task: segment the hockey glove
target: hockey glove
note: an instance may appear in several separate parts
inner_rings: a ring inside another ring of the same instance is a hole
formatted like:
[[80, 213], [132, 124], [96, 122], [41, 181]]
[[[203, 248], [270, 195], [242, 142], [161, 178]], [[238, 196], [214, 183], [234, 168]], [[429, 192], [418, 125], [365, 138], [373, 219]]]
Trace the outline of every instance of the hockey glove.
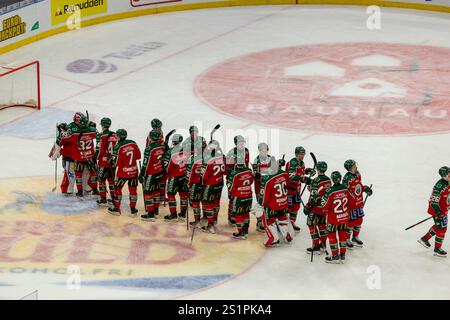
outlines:
[[364, 190], [367, 194], [369, 196], [371, 196], [373, 193], [373, 191], [370, 187], [366, 186]]
[[309, 176], [314, 176], [316, 173], [315, 169], [311, 168], [306, 168], [305, 171], [305, 173], [311, 175]]
[[143, 184], [144, 182], [144, 177], [141, 173], [138, 177], [138, 179], [139, 183]]
[[260, 180], [261, 176], [262, 175], [258, 172], [255, 172], [254, 176], [255, 180]]

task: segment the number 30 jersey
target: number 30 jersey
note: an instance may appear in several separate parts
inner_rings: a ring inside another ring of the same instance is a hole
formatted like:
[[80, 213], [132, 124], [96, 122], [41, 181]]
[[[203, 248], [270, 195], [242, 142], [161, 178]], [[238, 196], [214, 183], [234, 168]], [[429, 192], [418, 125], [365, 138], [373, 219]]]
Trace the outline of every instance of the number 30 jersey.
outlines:
[[124, 140], [119, 142], [118, 142], [114, 150], [113, 161], [113, 166], [117, 168], [116, 176], [120, 178], [132, 178], [137, 177], [139, 173], [137, 164], [137, 160], [141, 159], [141, 154], [139, 149], [137, 145], [134, 141], [130, 140]]
[[350, 218], [349, 211], [353, 208], [355, 200], [350, 192], [344, 184], [340, 184], [338, 185], [333, 185], [325, 194], [322, 199], [323, 210], [327, 217], [327, 223], [335, 225], [340, 225], [344, 224], [348, 222]]
[[263, 194], [263, 201], [262, 205], [276, 211], [283, 210], [288, 208], [288, 201], [286, 187], [289, 181], [289, 175], [282, 170], [279, 170], [274, 174], [267, 175], [263, 177], [261, 189]]

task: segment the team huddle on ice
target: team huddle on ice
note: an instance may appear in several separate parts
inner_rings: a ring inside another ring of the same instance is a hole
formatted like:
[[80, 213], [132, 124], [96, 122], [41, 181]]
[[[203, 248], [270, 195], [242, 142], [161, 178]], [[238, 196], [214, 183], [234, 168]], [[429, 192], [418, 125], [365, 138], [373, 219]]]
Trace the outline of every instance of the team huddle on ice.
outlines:
[[[101, 132], [97, 131], [96, 124], [90, 121], [85, 114], [77, 112], [70, 124], [63, 123], [57, 126], [57, 140], [49, 156], [53, 159], [63, 156], [64, 177], [61, 186], [62, 193], [71, 194], [75, 183], [77, 191], [76, 195], [80, 197], [87, 191], [99, 196], [98, 206], [110, 206], [107, 211], [114, 215], [121, 215], [122, 188], [128, 183], [130, 211], [133, 216], [137, 215], [137, 187], [142, 184], [145, 212], [140, 216], [142, 220], [153, 222], [158, 217], [160, 204], [168, 201], [170, 213], [163, 218], [167, 221], [186, 221], [188, 217], [188, 204], [192, 208], [194, 219], [190, 224], [191, 228], [199, 228], [208, 233], [216, 233], [222, 190], [225, 184], [228, 191], [228, 222], [237, 227], [237, 232], [233, 233], [233, 238], [246, 240], [249, 232], [250, 212], [255, 212], [257, 219], [256, 229], [266, 234], [264, 242], [265, 247], [279, 246], [281, 242], [291, 242], [295, 233], [301, 230], [296, 224], [298, 212], [302, 204], [313, 245], [306, 251], [311, 254], [327, 253], [325, 261], [329, 263], [344, 263], [347, 248], [362, 247], [364, 243], [358, 238], [363, 221], [365, 200], [363, 194], [372, 195], [372, 188], [363, 184], [355, 160], [347, 160], [344, 164], [346, 172], [343, 178], [339, 171], [332, 172], [329, 178], [326, 174], [327, 162], [317, 161], [312, 153], [314, 168], [306, 168], [304, 161], [306, 150], [300, 146], [295, 148], [295, 157], [288, 162], [283, 159], [277, 160], [269, 154], [269, 147], [265, 142], [258, 145], [259, 154], [251, 165], [245, 139], [241, 136], [234, 137], [235, 146], [225, 155], [212, 133], [210, 142], [198, 134], [198, 128], [194, 126], [189, 127], [190, 136], [185, 139], [173, 130], [164, 137], [162, 130], [162, 123], [158, 118], [151, 121], [152, 130], [148, 134], [141, 164], [142, 155], [137, 143], [127, 138], [127, 131], [119, 128], [116, 132], [110, 131], [111, 121], [108, 117], [100, 120]], [[307, 186], [310, 194], [308, 202], [303, 203], [302, 195]], [[425, 242], [434, 234], [442, 235], [432, 229]], [[259, 204], [253, 205], [253, 190]], [[327, 239], [331, 249], [331, 256], [326, 249]], [[177, 212], [177, 193], [179, 198], [179, 211]], [[108, 188], [110, 196], [107, 200]]]

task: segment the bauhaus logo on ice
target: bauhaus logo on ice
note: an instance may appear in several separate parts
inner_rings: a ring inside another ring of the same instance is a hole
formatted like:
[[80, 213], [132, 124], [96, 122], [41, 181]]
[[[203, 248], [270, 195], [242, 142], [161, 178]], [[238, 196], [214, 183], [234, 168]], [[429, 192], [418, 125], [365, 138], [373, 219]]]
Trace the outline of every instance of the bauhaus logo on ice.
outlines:
[[79, 0], [52, 0], [51, 7], [52, 25], [56, 25], [58, 24], [65, 23], [74, 13], [79, 12], [81, 18], [85, 17], [99, 14], [107, 12], [107, 0], [85, 0], [87, 1]]

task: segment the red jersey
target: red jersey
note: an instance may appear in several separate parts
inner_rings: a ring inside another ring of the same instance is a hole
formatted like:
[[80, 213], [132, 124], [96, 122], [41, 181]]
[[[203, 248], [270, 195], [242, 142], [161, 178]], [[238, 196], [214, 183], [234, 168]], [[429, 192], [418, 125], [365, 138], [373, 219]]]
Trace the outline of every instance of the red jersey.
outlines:
[[194, 163], [189, 165], [188, 175], [188, 185], [191, 186], [195, 183], [196, 184], [200, 184], [201, 182], [201, 173], [202, 163], [202, 159], [200, 156], [198, 159], [194, 159]]
[[[164, 145], [164, 141], [165, 143], [164, 138], [162, 130], [158, 141], [156, 142], [159, 144]], [[146, 146], [147, 148], [150, 143], [150, 139], [149, 134], [146, 139]]]
[[202, 179], [203, 185], [212, 185], [223, 184], [223, 178], [225, 167], [224, 159], [223, 155], [219, 155], [211, 158], [207, 158], [204, 162], [202, 166]]
[[98, 161], [98, 166], [103, 168], [110, 167], [115, 147], [119, 140], [117, 136], [114, 132], [107, 130], [97, 135], [97, 143], [98, 153], [97, 157]]
[[286, 188], [289, 178], [288, 174], [282, 170], [278, 170], [275, 174], [266, 176], [264, 176], [262, 189], [263, 191], [263, 206], [277, 211], [287, 209], [288, 207], [288, 200], [287, 195]]
[[243, 198], [252, 198], [252, 190], [251, 186], [254, 181], [252, 170], [249, 168], [240, 168], [231, 172], [228, 178], [227, 185], [228, 183], [228, 189], [232, 196], [232, 197]]
[[450, 187], [448, 182], [441, 178], [435, 185], [431, 195], [429, 201], [428, 213], [433, 216], [443, 215], [447, 214], [450, 207]]
[[349, 213], [354, 204], [354, 199], [352, 195], [348, 189], [342, 184], [332, 186], [329, 190], [324, 196], [322, 201], [323, 205], [323, 210], [327, 217], [327, 223], [335, 225], [341, 225], [347, 223], [350, 219], [350, 215]]
[[66, 135], [61, 140], [61, 145], [66, 145], [67, 143], [72, 146], [70, 148], [70, 153], [73, 157], [71, 158], [76, 161], [82, 162], [86, 162], [92, 160], [94, 156], [95, 152], [95, 145], [94, 141], [96, 138], [96, 134], [95, 129], [89, 127], [87, 128], [80, 128], [74, 124], [70, 124]]
[[141, 154], [139, 149], [137, 145], [134, 141], [130, 140], [124, 140], [118, 142], [114, 150], [113, 166], [117, 168], [116, 176], [120, 178], [133, 178], [138, 176], [139, 172], [137, 162], [141, 158]]
[[249, 153], [249, 149], [245, 148], [239, 151], [236, 146], [234, 148], [229, 151], [226, 157], [226, 160], [225, 175], [229, 175], [235, 168], [235, 164], [238, 162], [241, 163], [245, 163], [245, 166], [248, 167], [250, 158]]
[[289, 176], [289, 180], [287, 186], [287, 190], [288, 194], [296, 194], [301, 193], [301, 182], [303, 181], [305, 173], [305, 166], [304, 162], [294, 157], [294, 158], [289, 161], [286, 165], [286, 172], [287, 172]]
[[353, 209], [357, 209], [363, 206], [364, 202], [363, 196], [363, 192], [365, 188], [361, 181], [361, 176], [359, 172], [355, 173], [357, 174], [352, 174], [351, 172], [347, 172], [344, 177], [343, 180], [343, 184], [349, 189], [353, 196], [355, 200]]
[[163, 171], [163, 157], [166, 150], [164, 146], [158, 143], [154, 143], [156, 144], [151, 144], [147, 146], [144, 152], [144, 159], [143, 164], [146, 175], [151, 175], [159, 173]]
[[168, 150], [165, 154], [165, 158], [166, 176], [168, 178], [172, 178], [181, 176], [185, 176], [187, 171], [187, 155], [183, 152], [181, 148], [177, 147], [176, 149], [172, 148]]

